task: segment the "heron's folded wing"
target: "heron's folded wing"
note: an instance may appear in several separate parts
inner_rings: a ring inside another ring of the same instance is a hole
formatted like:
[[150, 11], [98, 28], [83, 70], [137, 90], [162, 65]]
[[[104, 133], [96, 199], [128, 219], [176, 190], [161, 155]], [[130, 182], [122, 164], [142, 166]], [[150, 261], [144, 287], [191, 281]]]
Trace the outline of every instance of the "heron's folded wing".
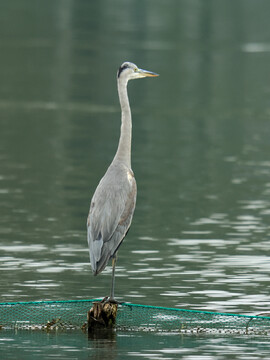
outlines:
[[97, 265], [97, 272], [101, 272], [105, 267], [110, 258], [115, 254], [122, 242], [130, 226], [132, 219], [135, 207], [136, 201], [136, 184], [135, 179], [132, 190], [129, 194], [126, 201], [125, 208], [115, 229], [111, 237], [103, 242], [103, 246], [101, 250], [100, 258]]
[[134, 210], [136, 198], [136, 183], [133, 177], [133, 181], [128, 183], [127, 185], [123, 184], [106, 184], [106, 187], [101, 181], [97, 188], [92, 200], [87, 224], [88, 232], [88, 239], [91, 264], [94, 272], [97, 271], [98, 262], [103, 258], [102, 262], [105, 263], [104, 268], [109, 259], [115, 252], [119, 246], [129, 227]]

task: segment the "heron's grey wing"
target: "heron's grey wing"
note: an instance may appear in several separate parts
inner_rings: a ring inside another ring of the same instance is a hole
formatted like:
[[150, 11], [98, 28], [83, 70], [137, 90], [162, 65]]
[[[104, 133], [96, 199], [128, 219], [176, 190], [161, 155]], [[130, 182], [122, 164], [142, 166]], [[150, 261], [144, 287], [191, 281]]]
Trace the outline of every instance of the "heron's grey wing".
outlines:
[[122, 214], [117, 225], [117, 226], [110, 239], [105, 240], [102, 248], [101, 255], [100, 259], [97, 265], [97, 273], [101, 272], [106, 266], [110, 258], [115, 254], [122, 242], [131, 224], [132, 219], [136, 203], [136, 192], [137, 192], [135, 179], [134, 178], [132, 189], [128, 195], [123, 213]]
[[[96, 274], [102, 271], [105, 267], [108, 261], [115, 253], [126, 233], [131, 223], [136, 201], [136, 182], [131, 171], [127, 172], [125, 169], [125, 176], [114, 176], [113, 172], [106, 173], [96, 190], [92, 200], [87, 224], [88, 232], [88, 239], [90, 255], [90, 259], [93, 271]], [[117, 168], [117, 171], [122, 170]]]
[[88, 241], [91, 265], [94, 273], [97, 273], [97, 265], [101, 257], [101, 254], [104, 242], [110, 239], [116, 228], [124, 208], [124, 204], [122, 204], [119, 191], [116, 191], [112, 185], [108, 187], [105, 181], [101, 181], [96, 190], [92, 199], [87, 223]]

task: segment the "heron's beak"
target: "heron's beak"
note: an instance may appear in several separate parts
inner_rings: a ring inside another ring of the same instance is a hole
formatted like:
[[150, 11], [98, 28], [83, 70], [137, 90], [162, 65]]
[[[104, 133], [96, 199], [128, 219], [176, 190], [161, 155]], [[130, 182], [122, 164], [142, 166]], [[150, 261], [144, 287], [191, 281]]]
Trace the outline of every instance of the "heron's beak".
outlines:
[[158, 74], [147, 70], [139, 69], [139, 72], [142, 77], [155, 77], [160, 75]]

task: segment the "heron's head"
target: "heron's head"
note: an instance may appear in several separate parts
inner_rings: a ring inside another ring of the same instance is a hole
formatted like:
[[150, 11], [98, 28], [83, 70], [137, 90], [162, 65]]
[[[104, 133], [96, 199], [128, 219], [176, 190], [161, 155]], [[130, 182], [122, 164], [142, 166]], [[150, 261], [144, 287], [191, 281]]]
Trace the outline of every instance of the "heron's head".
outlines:
[[145, 70], [138, 68], [138, 66], [133, 63], [129, 62], [124, 62], [120, 67], [117, 74], [117, 78], [120, 79], [124, 79], [127, 81], [131, 80], [132, 79], [136, 79], [146, 77], [154, 77], [158, 76], [158, 74]]

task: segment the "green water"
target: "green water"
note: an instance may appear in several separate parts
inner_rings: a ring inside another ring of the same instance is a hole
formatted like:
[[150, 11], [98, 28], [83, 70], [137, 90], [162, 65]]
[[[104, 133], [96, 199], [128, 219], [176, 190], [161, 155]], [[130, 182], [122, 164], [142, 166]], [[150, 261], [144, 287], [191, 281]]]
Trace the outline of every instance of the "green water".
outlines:
[[[131, 229], [119, 252], [116, 283], [116, 297], [121, 300], [144, 304], [252, 314], [269, 311], [270, 157], [270, 86], [269, 77], [270, 47], [269, 2], [265, 0], [206, 1], [192, 0], [89, 1], [83, 0], [15, 0], [0, 2], [0, 241], [1, 301], [80, 299], [103, 297], [109, 293], [110, 267], [97, 277], [91, 275], [86, 237], [86, 220], [91, 196], [115, 153], [119, 136], [120, 118], [116, 84], [116, 71], [123, 61], [131, 61], [143, 68], [160, 73], [159, 78], [134, 81], [129, 84], [129, 93], [133, 116], [133, 138], [132, 161], [138, 187], [137, 205]], [[248, 345], [242, 347], [241, 339], [182, 337], [172, 346], [169, 341], [173, 337], [146, 335], [147, 348], [140, 344], [141, 334], [117, 334], [114, 341], [119, 349], [114, 358], [181, 358], [189, 360], [203, 354], [209, 359], [224, 359], [239, 351], [249, 353]], [[42, 345], [47, 338], [55, 344], [54, 356], [62, 358], [68, 335], [37, 335], [33, 346], [29, 351], [27, 335], [10, 335], [13, 340], [0, 342], [2, 347], [18, 341], [25, 352], [35, 350], [45, 358], [47, 349]], [[65, 358], [108, 357], [111, 346], [89, 343], [83, 335], [77, 334], [73, 338], [77, 354]], [[267, 347], [262, 340], [249, 339], [252, 349], [251, 359], [266, 358]], [[124, 341], [139, 341], [134, 351], [123, 348]], [[227, 345], [238, 348], [230, 354], [224, 351]]]
[[[246, 359], [245, 354], [251, 359], [269, 359], [269, 340], [261, 337], [258, 345], [258, 338], [249, 337], [245, 339], [237, 336], [232, 337], [226, 336], [221, 337], [213, 336], [209, 337], [200, 335], [196, 336], [190, 335], [182, 336], [178, 334], [171, 334], [159, 335], [151, 333], [130, 332], [126, 333], [118, 333], [114, 336], [96, 339], [90, 339], [84, 334], [75, 332], [58, 334], [51, 333], [47, 334], [36, 332], [19, 332], [15, 337], [13, 333], [5, 332], [5, 359], [37, 359], [99, 359], [110, 360], [119, 359], [123, 360], [128, 358], [133, 359], [211, 359]], [[4, 342], [1, 340], [1, 346]]]

